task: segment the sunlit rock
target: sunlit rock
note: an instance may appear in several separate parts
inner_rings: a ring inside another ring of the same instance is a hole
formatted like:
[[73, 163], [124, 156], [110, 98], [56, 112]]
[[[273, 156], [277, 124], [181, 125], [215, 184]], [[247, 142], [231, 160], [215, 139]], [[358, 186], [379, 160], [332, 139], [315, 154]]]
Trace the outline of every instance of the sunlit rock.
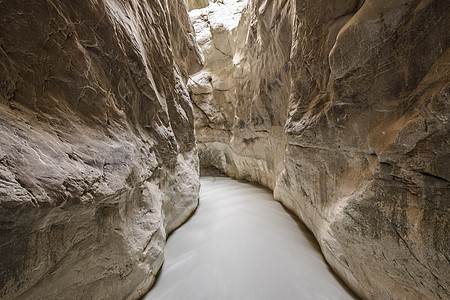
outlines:
[[186, 0], [186, 4], [187, 4], [188, 11], [195, 9], [203, 8], [209, 5], [209, 0]]
[[196, 119], [196, 128], [199, 144], [199, 154], [202, 167], [206, 169], [212, 166], [221, 170], [232, 176], [257, 182], [273, 189], [278, 175], [283, 167], [283, 155], [285, 147], [284, 125], [287, 114], [287, 105], [289, 97], [289, 64], [291, 27], [289, 18], [290, 6], [286, 1], [268, 1], [250, 2], [239, 0], [227, 0], [211, 2], [208, 7], [189, 12], [205, 59], [205, 67], [201, 72], [191, 76], [188, 85], [193, 102]]

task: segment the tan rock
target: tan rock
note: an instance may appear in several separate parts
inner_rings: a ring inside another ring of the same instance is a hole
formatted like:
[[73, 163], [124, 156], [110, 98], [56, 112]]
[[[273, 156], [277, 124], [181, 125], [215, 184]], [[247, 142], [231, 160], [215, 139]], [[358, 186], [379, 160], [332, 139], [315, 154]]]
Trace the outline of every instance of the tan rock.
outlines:
[[190, 11], [194, 9], [198, 9], [206, 7], [209, 5], [209, 0], [186, 0], [186, 4], [187, 4], [188, 11]]
[[449, 201], [449, 96], [450, 80], [449, 73], [450, 37], [448, 33], [450, 8], [446, 1], [367, 1], [351, 0], [329, 1], [249, 1], [237, 26], [227, 27], [214, 20], [216, 12], [224, 13], [224, 9], [211, 7], [190, 12], [205, 59], [205, 70], [191, 77], [188, 85], [193, 99], [201, 163], [204, 168], [211, 165], [234, 177], [261, 183], [273, 189], [275, 196], [298, 215], [314, 233], [329, 264], [361, 297], [371, 299], [436, 299], [449, 297]]
[[0, 298], [5, 299], [136, 299], [148, 289], [162, 263], [165, 240], [168, 233], [182, 223], [196, 207], [199, 188], [192, 108], [185, 84], [188, 72], [198, 71], [201, 62], [184, 1], [149, 1], [93, 0], [89, 1], [43, 2], [0, 1], [0, 132]]
[[206, 8], [189, 12], [205, 59], [205, 68], [190, 78], [188, 85], [194, 105], [201, 164], [205, 167], [213, 166], [234, 177], [258, 182], [273, 189], [277, 178], [283, 167], [283, 154], [285, 147], [284, 129], [289, 93], [289, 76], [290, 22], [289, 17], [290, 7], [286, 1], [261, 1], [251, 2], [236, 0], [230, 0], [211, 4]]
[[450, 37], [443, 29], [449, 27], [450, 6], [440, 1], [363, 1], [341, 1], [338, 10], [327, 1], [301, 2], [297, 0], [294, 19], [298, 29], [295, 33], [291, 59], [293, 80], [289, 115], [286, 126], [288, 144], [285, 159], [286, 168], [275, 189], [275, 196], [298, 214], [315, 234], [328, 261], [341, 277], [362, 297], [370, 299], [436, 299], [449, 297], [449, 258], [448, 232], [449, 168], [444, 161], [448, 161], [449, 72], [448, 68]]

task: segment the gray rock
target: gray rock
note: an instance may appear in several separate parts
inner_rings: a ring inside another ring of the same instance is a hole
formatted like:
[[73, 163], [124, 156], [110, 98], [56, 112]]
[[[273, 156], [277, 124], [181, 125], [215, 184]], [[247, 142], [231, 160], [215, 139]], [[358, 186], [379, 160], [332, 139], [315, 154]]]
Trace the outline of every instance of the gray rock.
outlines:
[[0, 298], [5, 299], [136, 299], [149, 288], [162, 263], [164, 245], [168, 233], [182, 223], [196, 207], [198, 198], [198, 164], [192, 106], [185, 86], [188, 73], [198, 71], [201, 61], [184, 1], [156, 1], [134, 2], [115, 0], [93, 1], [0, 1], [0, 168]]

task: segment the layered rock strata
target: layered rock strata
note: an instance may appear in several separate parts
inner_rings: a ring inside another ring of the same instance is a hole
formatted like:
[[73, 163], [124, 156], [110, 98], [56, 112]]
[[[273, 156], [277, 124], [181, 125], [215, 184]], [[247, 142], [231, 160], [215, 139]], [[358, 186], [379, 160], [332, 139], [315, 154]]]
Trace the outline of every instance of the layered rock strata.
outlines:
[[148, 289], [162, 263], [164, 246], [167, 234], [182, 223], [196, 207], [198, 198], [198, 162], [195, 144], [192, 106], [185, 86], [188, 72], [197, 72], [201, 61], [184, 1], [178, 0], [126, 1], [122, 0], [60, 1], [7, 1], [0, 2], [0, 219], [0, 299], [136, 299]]
[[249, 1], [237, 26], [229, 30], [214, 19], [214, 6], [191, 12], [206, 60], [206, 70], [191, 77], [189, 87], [195, 104], [196, 122], [201, 160], [204, 165], [210, 164], [234, 177], [258, 182], [274, 189], [274, 195], [301, 218], [316, 236], [327, 260], [333, 268], [361, 297], [369, 299], [444, 299], [449, 297], [449, 179], [449, 143], [450, 37], [448, 33], [450, 6], [446, 1], [430, 0], [361, 1], [357, 0], [325, 1], [274, 1]]

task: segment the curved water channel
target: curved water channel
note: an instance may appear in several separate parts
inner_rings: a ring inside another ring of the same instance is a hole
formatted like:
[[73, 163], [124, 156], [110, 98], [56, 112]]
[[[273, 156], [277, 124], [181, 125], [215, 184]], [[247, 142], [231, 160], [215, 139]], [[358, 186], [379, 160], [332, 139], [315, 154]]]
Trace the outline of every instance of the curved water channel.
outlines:
[[143, 299], [150, 300], [162, 299], [167, 300], [181, 299], [186, 300], [231, 300], [240, 299], [244, 300], [339, 299], [355, 299], [330, 270], [319, 250], [314, 237], [277, 202], [273, 198], [269, 191], [257, 186], [223, 177], [203, 177], [201, 181], [200, 204], [194, 215], [169, 237], [166, 247], [165, 261], [157, 281], [152, 289]]

